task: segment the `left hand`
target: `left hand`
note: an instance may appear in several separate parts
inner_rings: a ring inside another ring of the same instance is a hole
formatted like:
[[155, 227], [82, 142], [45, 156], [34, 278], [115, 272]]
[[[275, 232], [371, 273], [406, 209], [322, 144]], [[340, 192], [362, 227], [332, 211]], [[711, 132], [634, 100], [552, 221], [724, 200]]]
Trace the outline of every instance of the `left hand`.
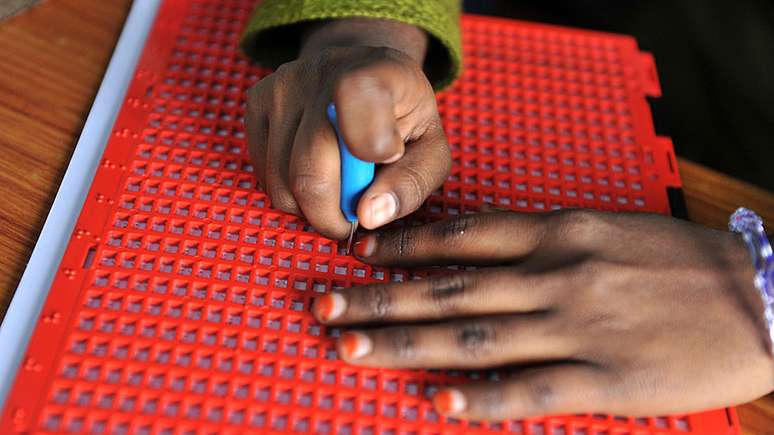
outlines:
[[739, 236], [656, 215], [614, 214], [578, 210], [543, 214], [487, 213], [366, 235], [354, 248], [359, 258], [373, 264], [395, 266], [470, 264], [495, 267], [414, 281], [368, 285], [340, 290], [318, 298], [312, 311], [325, 324], [340, 326], [376, 322], [390, 325], [345, 332], [338, 342], [339, 355], [348, 362], [359, 365], [394, 368], [465, 368], [510, 367], [512, 376], [497, 383], [475, 382], [441, 390], [433, 399], [438, 412], [456, 417], [492, 420], [542, 415], [593, 412], [632, 415], [647, 415], [690, 412], [749, 401], [774, 390], [774, 365], [762, 316], [762, 303], [752, 283], [754, 273], [748, 253]]

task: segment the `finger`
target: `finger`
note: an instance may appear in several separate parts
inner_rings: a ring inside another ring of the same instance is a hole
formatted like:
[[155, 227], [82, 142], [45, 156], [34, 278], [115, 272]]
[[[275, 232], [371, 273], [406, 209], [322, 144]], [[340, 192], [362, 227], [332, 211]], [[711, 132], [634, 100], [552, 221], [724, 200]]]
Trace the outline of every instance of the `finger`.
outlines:
[[545, 215], [530, 213], [506, 213], [472, 214], [414, 227], [405, 226], [400, 228], [367, 234], [355, 243], [354, 252], [357, 257], [369, 263], [382, 265], [403, 266], [437, 265], [446, 264], [496, 264], [520, 259], [535, 250], [543, 238], [547, 224]]
[[245, 124], [247, 135], [249, 155], [254, 168], [254, 173], [259, 184], [263, 185], [265, 178], [265, 173], [267, 156], [268, 134], [268, 116], [267, 114], [270, 109], [264, 95], [263, 88], [271, 76], [269, 76], [248, 90]]
[[566, 338], [553, 333], [549, 314], [536, 314], [460, 320], [430, 325], [404, 326], [345, 332], [337, 342], [338, 353], [345, 361], [358, 365], [389, 368], [458, 368], [462, 369], [490, 367], [523, 362], [542, 361], [565, 358], [570, 355], [572, 347]]
[[478, 211], [482, 213], [499, 212], [505, 212], [512, 211], [512, 210], [495, 206], [489, 203], [484, 202], [479, 206]]
[[561, 293], [573, 279], [564, 273], [541, 274], [525, 273], [514, 267], [504, 267], [479, 270], [451, 275], [438, 275], [420, 280], [414, 280], [402, 283], [375, 284], [342, 289], [317, 297], [313, 307], [313, 313], [318, 320], [327, 324], [357, 324], [377, 322], [397, 322], [444, 319], [452, 317], [534, 312], [550, 309]]
[[337, 109], [339, 129], [352, 154], [363, 160], [381, 163], [394, 162], [404, 153], [404, 143], [396, 124], [396, 106], [404, 97], [407, 83], [411, 83], [415, 80], [414, 71], [389, 57], [385, 52], [386, 59], [374, 60], [366, 59], [364, 65], [351, 69], [340, 76], [333, 89], [333, 100]]
[[433, 404], [436, 410], [443, 415], [476, 420], [499, 420], [600, 411], [604, 409], [606, 400], [605, 385], [609, 383], [602, 371], [594, 366], [581, 363], [566, 363], [524, 370], [509, 379], [497, 382], [479, 382], [442, 389], [433, 396]]
[[325, 116], [324, 104], [315, 104], [321, 108], [308, 110], [300, 124], [293, 145], [290, 167], [291, 190], [305, 217], [316, 230], [328, 238], [343, 239], [349, 235], [350, 224], [340, 210], [340, 158], [335, 131]]
[[300, 215], [301, 211], [291, 191], [289, 170], [292, 145], [295, 133], [299, 125], [302, 114], [301, 112], [294, 112], [288, 113], [283, 110], [275, 110], [269, 118], [267, 157], [264, 185], [273, 207], [288, 213]]
[[429, 195], [444, 183], [451, 168], [451, 155], [440, 120], [436, 119], [420, 138], [409, 146], [403, 156], [393, 164], [381, 166], [372, 184], [360, 200], [358, 207], [359, 222], [367, 229], [374, 229], [411, 213], [418, 209]]
[[269, 108], [267, 112], [268, 122], [267, 142], [264, 181], [264, 189], [270, 200], [273, 207], [288, 213], [299, 215], [300, 210], [291, 193], [289, 181], [289, 163], [292, 144], [299, 124], [303, 114], [303, 96], [297, 82], [299, 82], [295, 69], [287, 63], [277, 69], [262, 87], [262, 94]]

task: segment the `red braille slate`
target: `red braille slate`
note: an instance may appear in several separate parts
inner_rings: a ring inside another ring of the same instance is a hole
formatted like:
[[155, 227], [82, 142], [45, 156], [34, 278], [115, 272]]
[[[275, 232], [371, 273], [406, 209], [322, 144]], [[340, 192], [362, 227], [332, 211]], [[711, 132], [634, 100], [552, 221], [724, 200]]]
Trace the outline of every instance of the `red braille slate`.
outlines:
[[[238, 38], [253, 5], [237, 0], [167, 0], [161, 8], [57, 275], [3, 411], [0, 432], [179, 433], [309, 432], [343, 434], [511, 433], [565, 435], [738, 434], [736, 415], [729, 409], [695, 415], [645, 418], [580, 415], [491, 424], [446, 420], [432, 411], [428, 398], [436, 384], [498, 376], [487, 372], [435, 372], [361, 369], [337, 360], [332, 339], [339, 331], [317, 325], [308, 311], [315, 295], [357, 283], [407, 280], [428, 272], [369, 267], [343, 254], [341, 246], [314, 233], [302, 219], [272, 210], [264, 193], [256, 191], [246, 153], [242, 121], [246, 88], [270, 71], [252, 66], [237, 49]], [[680, 187], [670, 140], [655, 135], [646, 98], [660, 95], [653, 57], [640, 51], [630, 37], [466, 15], [463, 19], [465, 73], [455, 86], [437, 97], [453, 153], [454, 169], [443, 189], [430, 198], [417, 219], [435, 219], [474, 211], [484, 202], [524, 212], [573, 207], [670, 213], [666, 187]]]

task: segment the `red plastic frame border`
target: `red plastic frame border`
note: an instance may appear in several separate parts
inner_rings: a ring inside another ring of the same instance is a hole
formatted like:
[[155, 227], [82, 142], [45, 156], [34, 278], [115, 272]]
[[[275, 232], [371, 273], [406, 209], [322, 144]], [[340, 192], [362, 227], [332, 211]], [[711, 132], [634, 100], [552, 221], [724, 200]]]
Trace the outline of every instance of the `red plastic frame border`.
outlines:
[[[264, 196], [244, 188], [249, 181], [240, 122], [243, 87], [269, 71], [250, 67], [235, 51], [235, 40], [250, 8], [235, 0], [168, 1], [162, 6], [70, 242], [3, 411], [0, 432], [90, 430], [99, 427], [109, 432], [205, 433], [286, 432], [307, 420], [306, 429], [346, 433], [491, 433], [688, 434], [738, 433], [738, 423], [732, 409], [687, 416], [636, 419], [601, 416], [566, 416], [489, 426], [427, 419], [431, 411], [420, 393], [425, 383], [457, 379], [459, 375], [355, 369], [329, 359], [330, 338], [307, 334], [314, 326], [306, 312], [293, 312], [293, 304], [309, 305], [314, 289], [425, 273], [371, 269], [338, 254], [337, 245], [311, 234], [302, 221], [268, 209]], [[456, 165], [444, 189], [431, 197], [418, 219], [433, 219], [475, 210], [483, 201], [530, 212], [571, 206], [670, 213], [666, 187], [680, 187], [670, 140], [655, 135], [646, 98], [661, 95], [652, 57], [638, 51], [635, 41], [628, 37], [467, 15], [463, 20], [466, 76], [438, 98]], [[158, 358], [167, 351], [201, 361], [214, 357], [239, 363], [251, 356], [256, 370], [243, 377], [235, 370], [195, 369], [137, 360], [139, 354]], [[197, 339], [227, 346], [232, 337], [263, 350], [237, 352], [185, 343], [184, 328], [195, 323]], [[202, 253], [209, 242], [220, 261], [125, 246], [133, 236], [146, 247], [189, 249], [195, 242]], [[156, 224], [174, 227], [169, 211], [188, 203], [190, 215], [178, 218], [186, 234], [154, 233]], [[207, 242], [206, 235], [190, 236], [189, 230], [197, 225], [202, 229], [242, 232], [236, 241]], [[219, 282], [217, 277], [179, 273], [183, 266], [202, 272], [209, 264], [209, 274], [250, 275], [249, 283]], [[177, 341], [142, 338], [141, 328], [160, 329], [177, 326]], [[278, 345], [286, 351], [288, 343], [320, 353], [315, 358], [275, 356]], [[144, 411], [150, 402], [160, 408], [178, 403], [177, 418]], [[230, 418], [242, 409], [244, 422], [232, 425], [210, 421], [211, 412]], [[174, 307], [205, 315], [207, 319], [174, 321]], [[166, 294], [138, 293], [137, 285], [168, 285]], [[191, 293], [177, 298], [170, 287], [187, 279]], [[113, 301], [128, 309], [134, 299], [145, 313], [114, 312]], [[137, 271], [144, 256], [159, 260], [152, 271]], [[125, 338], [110, 332], [133, 323], [137, 330]], [[250, 313], [263, 316], [262, 327], [249, 331]], [[185, 418], [182, 408], [199, 405], [200, 418]], [[304, 384], [303, 367], [317, 369], [313, 383]], [[249, 255], [253, 260], [243, 269], [230, 255]], [[241, 385], [247, 385], [252, 399], [233, 398]], [[132, 357], [106, 357], [125, 344]], [[172, 392], [177, 373], [190, 391]], [[199, 173], [198, 181], [175, 181], [175, 170], [182, 176]], [[203, 300], [195, 300], [195, 282], [205, 283]], [[132, 410], [121, 411], [117, 402], [134, 397]], [[227, 318], [238, 315], [245, 326], [228, 326]], [[201, 110], [197, 115], [173, 113], [193, 106]], [[257, 295], [265, 297], [261, 308], [248, 306]], [[286, 379], [280, 371], [293, 365], [294, 378]], [[270, 375], [261, 372], [268, 362], [277, 363]], [[305, 261], [316, 266], [314, 273], [297, 265]], [[60, 416], [56, 427], [46, 427], [51, 416]], [[103, 408], [100, 400], [113, 396], [114, 404]], [[227, 205], [218, 205], [218, 194], [230, 197]], [[250, 233], [257, 238], [252, 248], [244, 242]], [[122, 269], [124, 262], [138, 263], [128, 273]], [[174, 269], [159, 271], [165, 257]], [[110, 384], [111, 373], [120, 373], [119, 384]], [[286, 250], [283, 243], [291, 237], [297, 245]], [[297, 402], [312, 393], [308, 408]], [[154, 386], [154, 376], [162, 376], [164, 387]], [[227, 397], [219, 397], [219, 386], [227, 385]], [[261, 255], [276, 262], [264, 268]], [[140, 372], [140, 384], [133, 385], [132, 374]], [[199, 152], [194, 146], [197, 139], [206, 144]], [[175, 91], [189, 99], [174, 101]], [[208, 169], [210, 162], [218, 162], [219, 170]], [[256, 416], [262, 416], [262, 425], [254, 426]], [[295, 285], [305, 283], [304, 294]], [[324, 379], [333, 372], [333, 384]], [[375, 405], [370, 414], [361, 409]]]

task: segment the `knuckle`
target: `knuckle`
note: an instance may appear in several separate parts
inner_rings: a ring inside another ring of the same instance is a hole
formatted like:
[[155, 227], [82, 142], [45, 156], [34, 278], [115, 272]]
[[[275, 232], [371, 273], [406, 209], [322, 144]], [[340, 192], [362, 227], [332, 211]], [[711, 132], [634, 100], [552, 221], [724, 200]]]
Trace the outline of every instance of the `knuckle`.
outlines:
[[400, 229], [396, 237], [393, 238], [392, 245], [392, 251], [396, 254], [398, 258], [406, 258], [410, 257], [414, 254], [416, 243], [416, 235], [414, 229], [404, 224]]
[[432, 230], [434, 238], [440, 239], [445, 246], [452, 247], [457, 247], [469, 238], [470, 234], [480, 229], [482, 225], [483, 215], [476, 214], [467, 215], [453, 219], [442, 221], [432, 227]]
[[456, 274], [454, 275], [439, 275], [428, 278], [428, 296], [435, 306], [438, 311], [442, 313], [454, 313], [459, 311], [458, 302], [464, 299], [467, 290], [471, 284], [471, 278], [463, 274]]
[[580, 288], [584, 290], [587, 296], [597, 301], [605, 301], [611, 296], [610, 293], [615, 289], [613, 283], [615, 272], [612, 267], [608, 262], [596, 259], [588, 259], [575, 266], [569, 273], [574, 276], [577, 281]]
[[335, 72], [341, 69], [343, 65], [341, 61], [342, 53], [342, 49], [339, 47], [323, 47], [311, 61], [307, 62], [307, 68], [318, 76], [318, 84], [328, 83], [329, 78], [334, 76]]
[[475, 404], [488, 419], [505, 419], [511, 417], [508, 412], [510, 404], [509, 404], [501, 386], [497, 384], [489, 384], [487, 388], [480, 392], [476, 400], [477, 403]]
[[417, 352], [416, 341], [413, 333], [411, 329], [407, 327], [397, 327], [390, 331], [388, 335], [389, 345], [394, 354], [399, 358], [405, 360], [410, 360], [416, 358]]
[[264, 93], [267, 95], [263, 99], [269, 99], [273, 111], [279, 111], [286, 107], [293, 106], [288, 100], [296, 94], [292, 92], [298, 88], [298, 84], [294, 83], [295, 74], [290, 72], [290, 66], [283, 64], [274, 74], [273, 80], [266, 85], [270, 87]]
[[291, 181], [291, 191], [296, 198], [305, 199], [316, 199], [323, 198], [331, 193], [330, 184], [324, 177], [310, 174], [296, 174]]
[[247, 99], [246, 103], [248, 112], [253, 108], [258, 99], [259, 91], [259, 87], [261, 86], [260, 82], [259, 82], [249, 88], [247, 92]]
[[358, 304], [363, 307], [372, 319], [381, 319], [387, 317], [392, 310], [393, 303], [391, 294], [387, 286], [383, 284], [374, 284], [366, 287], [364, 291], [357, 293], [358, 300]]
[[372, 48], [372, 55], [377, 58], [381, 59], [382, 58], [391, 59], [396, 58], [403, 54], [403, 53], [390, 47], [382, 46]]
[[557, 401], [557, 395], [555, 387], [550, 382], [541, 380], [528, 382], [525, 387], [525, 394], [527, 402], [531, 412], [529, 413], [536, 415], [543, 415], [551, 411], [554, 407]]
[[321, 61], [328, 61], [334, 59], [338, 54], [341, 50], [341, 48], [332, 46], [327, 46], [322, 48], [321, 48], [318, 54], [318, 59]]
[[278, 80], [277, 85], [272, 88], [270, 92], [270, 98], [272, 110], [278, 114], [283, 113], [281, 110], [282, 108], [287, 106], [287, 99], [285, 90], [283, 84], [283, 80]]
[[248, 90], [246, 102], [246, 107], [245, 122], [259, 120], [261, 116], [265, 116], [268, 111], [267, 102], [265, 96], [268, 85], [268, 81], [260, 81]]
[[266, 193], [273, 207], [287, 213], [298, 214], [298, 207], [296, 202], [286, 189], [274, 183], [266, 182]]
[[427, 195], [431, 193], [432, 186], [428, 180], [426, 174], [422, 171], [418, 170], [414, 167], [407, 165], [403, 171], [403, 176], [396, 189], [401, 200], [399, 204], [401, 214], [407, 214], [412, 212], [418, 208], [422, 203]]
[[274, 208], [286, 213], [297, 215], [299, 214], [298, 208], [292, 200], [283, 199], [279, 201], [273, 201]]
[[371, 93], [380, 89], [385, 88], [385, 84], [377, 72], [377, 66], [373, 64], [366, 65], [352, 68], [342, 72], [338, 77], [334, 85], [334, 92], [338, 95], [367, 91]]
[[293, 74], [298, 64], [298, 61], [290, 61], [280, 65], [274, 72], [277, 78], [288, 76]]
[[488, 354], [494, 350], [493, 348], [496, 341], [496, 332], [494, 327], [490, 322], [476, 321], [469, 321], [458, 326], [455, 332], [455, 338], [457, 347], [470, 356], [479, 358]]
[[600, 236], [603, 231], [604, 221], [599, 212], [588, 210], [579, 209], [562, 211], [555, 214], [553, 222], [555, 226], [553, 233], [559, 235], [566, 240], [585, 245], [592, 244], [595, 240], [599, 240]]

